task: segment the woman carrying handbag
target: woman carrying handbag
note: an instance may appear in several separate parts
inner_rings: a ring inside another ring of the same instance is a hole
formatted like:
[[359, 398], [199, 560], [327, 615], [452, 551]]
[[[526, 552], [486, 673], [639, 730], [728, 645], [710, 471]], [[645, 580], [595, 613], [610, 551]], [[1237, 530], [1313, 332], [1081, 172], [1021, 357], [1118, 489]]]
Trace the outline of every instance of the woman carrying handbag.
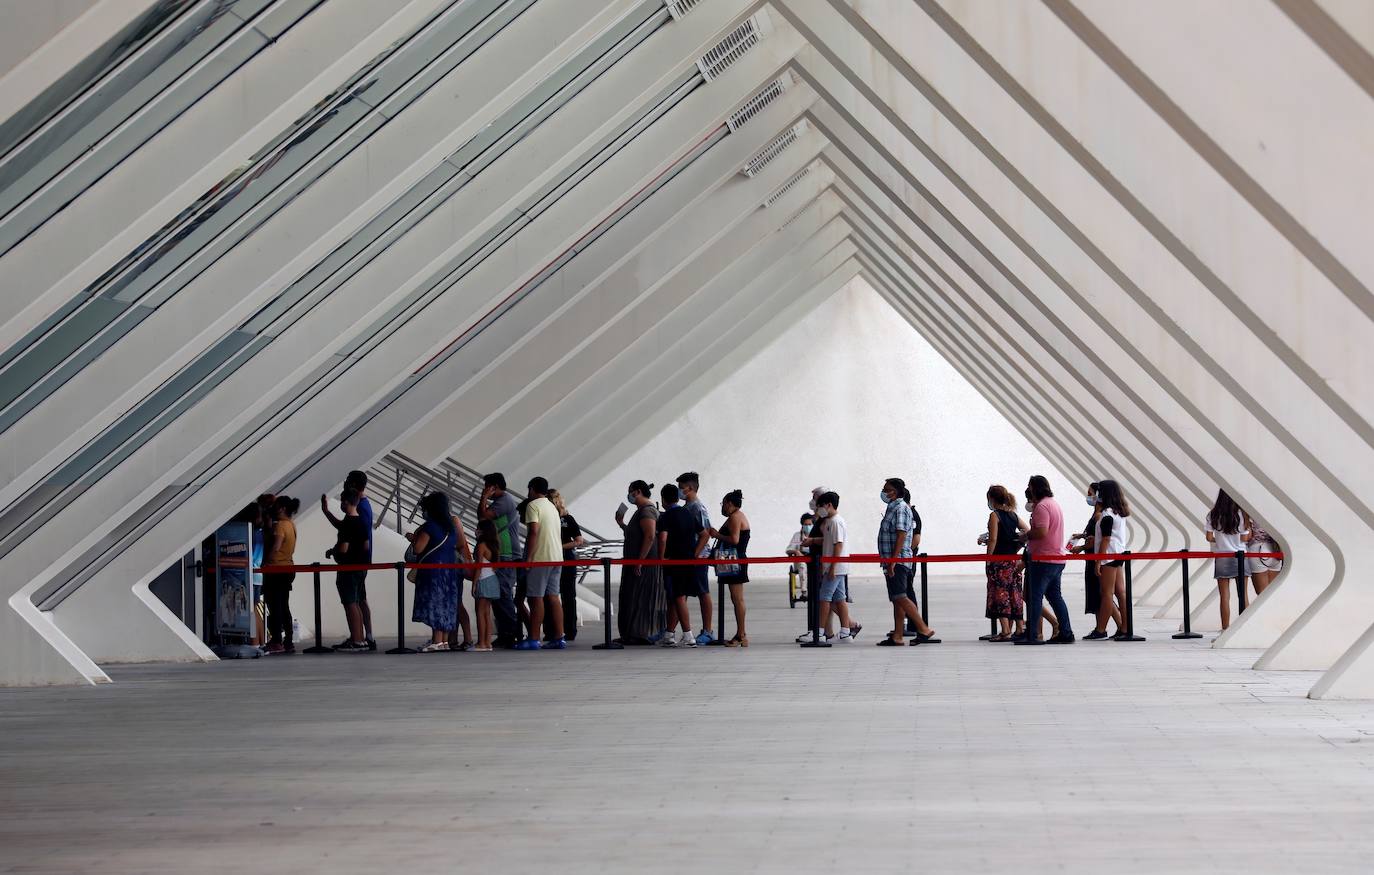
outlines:
[[[456, 625], [459, 597], [458, 578], [456, 569], [411, 569], [407, 576], [416, 585], [411, 620], [431, 627], [431, 642], [420, 649], [421, 653], [449, 651], [451, 637]], [[418, 564], [455, 564], [457, 560], [457, 537], [447, 496], [441, 492], [433, 492], [421, 499], [420, 507], [426, 521], [421, 529], [409, 536], [412, 543], [405, 560]]]

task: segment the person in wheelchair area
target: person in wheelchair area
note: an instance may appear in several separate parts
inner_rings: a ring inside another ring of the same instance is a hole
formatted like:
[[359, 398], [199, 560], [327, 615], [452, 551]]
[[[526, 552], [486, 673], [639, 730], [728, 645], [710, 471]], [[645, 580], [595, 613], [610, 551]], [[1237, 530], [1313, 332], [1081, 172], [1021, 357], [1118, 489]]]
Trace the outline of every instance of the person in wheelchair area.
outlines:
[[[803, 557], [807, 554], [803, 547], [803, 539], [809, 537], [813, 526], [814, 518], [812, 513], [808, 512], [801, 515], [799, 529], [794, 532], [786, 549], [785, 555], [796, 557]], [[806, 575], [807, 562], [803, 561], [798, 561], [791, 564], [790, 569], [798, 575], [799, 591], [803, 594], [808, 591]]]

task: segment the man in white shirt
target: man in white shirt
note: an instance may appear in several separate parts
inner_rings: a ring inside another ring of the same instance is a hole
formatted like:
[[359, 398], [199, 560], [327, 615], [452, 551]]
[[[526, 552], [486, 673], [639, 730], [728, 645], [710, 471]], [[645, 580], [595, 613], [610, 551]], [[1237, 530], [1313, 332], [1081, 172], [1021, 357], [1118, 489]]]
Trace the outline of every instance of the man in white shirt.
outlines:
[[[851, 622], [846, 600], [849, 565], [845, 562], [822, 562], [820, 585], [813, 587], [813, 594], [819, 599], [818, 612], [819, 634], [824, 635], [823, 631], [833, 610], [840, 620], [839, 641], [844, 642], [852, 641]], [[847, 524], [838, 513], [839, 495], [832, 491], [823, 494], [817, 500], [817, 517], [821, 520], [822, 558], [845, 557], [849, 556]]]

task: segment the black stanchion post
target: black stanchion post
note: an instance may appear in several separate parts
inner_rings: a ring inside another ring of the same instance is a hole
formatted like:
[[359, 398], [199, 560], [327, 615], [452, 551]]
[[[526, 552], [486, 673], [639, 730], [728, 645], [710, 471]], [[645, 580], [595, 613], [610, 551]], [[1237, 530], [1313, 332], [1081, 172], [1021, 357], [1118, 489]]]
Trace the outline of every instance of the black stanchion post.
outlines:
[[325, 646], [322, 639], [321, 588], [321, 574], [319, 561], [312, 563], [313, 579], [314, 611], [314, 627], [315, 645], [306, 649], [302, 652], [308, 654], [333, 653], [332, 648]]
[[799, 646], [806, 647], [831, 647], [830, 643], [824, 639], [819, 627], [820, 605], [819, 595], [821, 583], [822, 565], [820, 557], [812, 555], [809, 562], [810, 574], [807, 609], [808, 623], [812, 633], [810, 640], [799, 641]]
[[1191, 606], [1189, 586], [1189, 576], [1188, 559], [1185, 555], [1181, 560], [1182, 566], [1182, 597], [1184, 617], [1183, 622], [1183, 631], [1172, 635], [1173, 639], [1195, 639], [1203, 637], [1200, 633], [1196, 633], [1191, 630]]
[[717, 627], [715, 637], [709, 642], [709, 646], [723, 646], [727, 643], [724, 635], [725, 623], [725, 609], [726, 591], [725, 584], [718, 579], [716, 600], [717, 608]]
[[623, 649], [623, 645], [612, 640], [611, 623], [612, 608], [611, 593], [611, 558], [602, 556], [601, 562], [603, 571], [603, 615], [604, 637], [603, 643], [592, 646], [594, 650], [618, 650]]
[[1237, 563], [1237, 569], [1236, 580], [1239, 603], [1239, 613], [1243, 613], [1248, 608], [1248, 598], [1246, 582], [1246, 566], [1245, 568], [1246, 555], [1246, 551], [1236, 551], [1235, 555]]
[[[1134, 628], [1134, 611], [1130, 551], [1126, 551], [1123, 566], [1125, 578], [1125, 603], [1122, 608], [1126, 611], [1126, 634], [1114, 640], [1135, 642], [1147, 640], [1142, 636], [1136, 635]], [[1110, 594], [1104, 593], [1104, 597], [1110, 598]]]
[[395, 563], [397, 583], [397, 611], [398, 645], [385, 652], [389, 654], [412, 654], [418, 651], [405, 645], [405, 601], [406, 569], [404, 561]]
[[[923, 622], [929, 624], [928, 576], [928, 565], [924, 562], [920, 562], [920, 595], [921, 599], [920, 610]], [[923, 558], [928, 555], [924, 552], [917, 555]]]
[[[920, 562], [920, 610], [923, 622], [929, 627], [928, 568], [928, 563]], [[938, 644], [943, 642], [938, 638], [932, 637], [921, 641], [922, 644]], [[924, 552], [917, 555], [923, 558], [928, 555]]]

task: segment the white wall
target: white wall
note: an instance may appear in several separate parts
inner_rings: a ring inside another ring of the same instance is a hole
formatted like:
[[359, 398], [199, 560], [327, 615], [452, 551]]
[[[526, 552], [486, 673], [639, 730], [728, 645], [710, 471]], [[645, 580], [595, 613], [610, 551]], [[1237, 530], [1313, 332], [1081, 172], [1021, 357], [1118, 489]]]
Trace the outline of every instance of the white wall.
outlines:
[[[886, 476], [905, 478], [924, 523], [923, 551], [930, 552], [971, 552], [987, 518], [983, 495], [989, 483], [1000, 482], [1020, 494], [1029, 475], [1043, 472], [1060, 493], [1073, 520], [1078, 488], [1057, 471], [861, 279], [855, 280], [743, 365], [733, 376], [664, 425], [663, 431], [584, 495], [572, 496], [571, 509], [578, 519], [601, 532], [614, 531], [611, 515], [632, 479], [643, 478], [659, 487], [687, 469], [700, 472], [704, 499], [715, 514], [720, 497], [731, 488], [742, 488], [753, 528], [753, 555], [780, 555], [814, 485], [826, 485], [841, 494], [841, 513], [850, 523], [854, 552], [873, 552], [882, 506], [877, 496]], [[812, 360], [825, 369], [820, 383], [810, 383], [805, 372]]]

